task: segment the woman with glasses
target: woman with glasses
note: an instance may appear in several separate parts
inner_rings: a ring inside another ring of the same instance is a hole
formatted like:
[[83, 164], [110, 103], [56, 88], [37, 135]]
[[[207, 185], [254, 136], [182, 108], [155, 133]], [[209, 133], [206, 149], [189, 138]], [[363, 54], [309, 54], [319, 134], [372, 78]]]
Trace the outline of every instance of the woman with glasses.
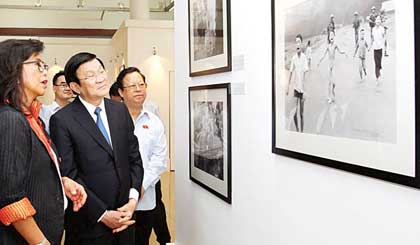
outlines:
[[47, 73], [48, 67], [42, 60], [40, 55], [44, 47], [42, 42], [38, 40], [7, 40], [0, 43], [0, 183], [0, 244], [4, 245], [37, 244], [60, 244], [63, 231], [64, 213], [67, 203], [66, 195], [73, 203], [74, 210], [79, 210], [83, 205], [86, 199], [86, 193], [83, 187], [67, 177], [62, 177], [59, 171], [59, 165], [61, 160], [57, 155], [55, 148], [43, 128], [43, 124], [38, 116], [41, 104], [35, 98], [44, 94], [47, 87]]

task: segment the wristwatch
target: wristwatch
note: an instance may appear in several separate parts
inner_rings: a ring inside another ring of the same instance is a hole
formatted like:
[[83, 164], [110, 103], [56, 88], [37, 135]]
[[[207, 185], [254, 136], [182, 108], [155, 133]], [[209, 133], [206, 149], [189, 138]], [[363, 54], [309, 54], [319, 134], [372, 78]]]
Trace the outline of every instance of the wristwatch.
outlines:
[[47, 240], [45, 237], [42, 241], [42, 242], [35, 244], [36, 245], [46, 245], [47, 244]]

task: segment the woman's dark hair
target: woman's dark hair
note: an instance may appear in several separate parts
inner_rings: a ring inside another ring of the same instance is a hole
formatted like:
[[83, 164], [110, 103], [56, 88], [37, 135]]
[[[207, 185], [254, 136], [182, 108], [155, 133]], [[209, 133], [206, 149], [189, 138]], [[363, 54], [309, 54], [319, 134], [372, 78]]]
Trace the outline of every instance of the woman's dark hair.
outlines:
[[80, 85], [80, 81], [76, 74], [77, 69], [83, 64], [90, 61], [94, 59], [97, 59], [103, 68], [105, 69], [105, 67], [103, 63], [100, 59], [96, 57], [96, 55], [91, 53], [85, 52], [81, 52], [71, 57], [67, 62], [65, 66], [65, 72], [64, 70], [66, 82], [69, 84], [72, 82], [75, 82]]
[[123, 80], [125, 77], [127, 75], [131, 73], [135, 72], [139, 73], [142, 77], [145, 83], [147, 83], [146, 81], [146, 77], [142, 74], [138, 68], [134, 67], [129, 67], [124, 69], [119, 73], [119, 74], [117, 78], [116, 83], [118, 84], [118, 88], [124, 89], [123, 88]]
[[65, 75], [64, 71], [59, 71], [59, 72], [55, 74], [52, 81], [53, 85], [58, 85], [56, 83], [57, 79], [61, 76], [64, 76]]
[[44, 48], [43, 42], [35, 39], [24, 40], [12, 39], [0, 42], [0, 104], [8, 104], [21, 112], [22, 106], [22, 101], [24, 94], [20, 84], [22, 76], [22, 63], [33, 55], [42, 52]]

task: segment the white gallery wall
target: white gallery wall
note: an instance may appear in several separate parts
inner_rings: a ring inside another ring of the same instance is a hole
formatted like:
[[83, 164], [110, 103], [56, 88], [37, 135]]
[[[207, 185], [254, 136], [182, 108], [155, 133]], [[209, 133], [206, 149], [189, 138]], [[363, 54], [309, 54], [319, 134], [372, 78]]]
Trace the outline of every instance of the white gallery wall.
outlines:
[[[271, 122], [272, 118], [271, 85], [271, 1], [265, 0], [259, 2], [231, 0], [233, 72], [190, 78], [188, 64], [188, 1], [178, 1], [175, 8], [175, 160], [177, 168], [176, 175], [176, 245], [273, 244], [298, 245], [306, 244], [325, 245], [352, 245], [356, 244], [373, 245], [418, 244], [420, 240], [420, 190], [398, 185], [383, 181], [277, 155], [271, 154]], [[188, 87], [192, 86], [230, 82], [236, 89], [231, 98], [232, 122], [232, 206], [226, 203], [189, 180], [189, 157], [188, 102]], [[244, 57], [244, 67], [242, 70], [240, 57]], [[285, 2], [277, 1], [281, 5]]]

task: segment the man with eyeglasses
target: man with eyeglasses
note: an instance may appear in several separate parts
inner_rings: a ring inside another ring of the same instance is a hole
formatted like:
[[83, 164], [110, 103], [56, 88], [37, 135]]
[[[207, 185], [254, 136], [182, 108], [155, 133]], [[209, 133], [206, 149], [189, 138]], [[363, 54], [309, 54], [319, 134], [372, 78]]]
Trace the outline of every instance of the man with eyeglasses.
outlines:
[[69, 59], [65, 67], [65, 77], [71, 89], [78, 95], [73, 102], [53, 115], [50, 123], [51, 137], [57, 147], [62, 159], [60, 170], [68, 176], [84, 186], [88, 195], [86, 203], [79, 213], [67, 211], [65, 222], [66, 234], [65, 245], [124, 245], [134, 244], [134, 230], [132, 217], [140, 195], [143, 178], [143, 168], [137, 139], [134, 133], [134, 126], [127, 108], [122, 104], [105, 98], [108, 94], [110, 86], [104, 66], [101, 60], [91, 53], [78, 53]]
[[[112, 85], [109, 92], [110, 99], [115, 101], [118, 102], [123, 102], [123, 100], [120, 95], [118, 89], [118, 83], [116, 82], [112, 84]], [[161, 118], [159, 108], [155, 103], [149, 100], [147, 100], [143, 103], [143, 107], [151, 112], [160, 118]]]
[[49, 123], [51, 116], [64, 107], [69, 104], [69, 99], [72, 99], [73, 93], [66, 82], [65, 78], [64, 71], [60, 71], [55, 74], [52, 81], [53, 85], [53, 91], [55, 95], [55, 100], [49, 105], [43, 105], [39, 115], [43, 122], [44, 122], [46, 131], [49, 133]]
[[159, 244], [163, 244], [170, 243], [170, 235], [166, 220], [166, 216], [165, 207], [162, 198], [160, 175], [166, 171], [167, 167], [166, 157], [167, 151], [166, 139], [163, 124], [157, 116], [145, 107], [145, 102], [147, 95], [147, 87], [146, 78], [137, 67], [130, 67], [121, 71], [117, 78], [117, 82], [119, 89], [119, 93], [127, 107], [134, 122], [135, 130], [135, 134], [138, 140], [144, 168], [145, 169], [142, 190], [144, 193], [137, 206], [136, 211], [136, 245], [148, 245], [152, 229], [154, 230]]

